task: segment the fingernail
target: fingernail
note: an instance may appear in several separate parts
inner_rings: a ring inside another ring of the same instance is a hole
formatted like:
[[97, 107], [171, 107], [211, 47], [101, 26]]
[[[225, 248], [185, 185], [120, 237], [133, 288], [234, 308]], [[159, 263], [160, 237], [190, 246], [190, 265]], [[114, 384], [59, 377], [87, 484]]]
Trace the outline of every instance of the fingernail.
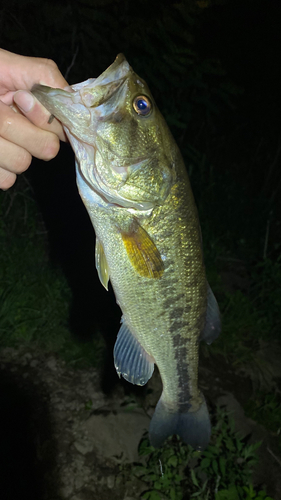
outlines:
[[21, 110], [26, 113], [30, 111], [33, 108], [35, 101], [34, 97], [29, 93], [25, 91], [19, 91], [14, 94], [14, 101]]

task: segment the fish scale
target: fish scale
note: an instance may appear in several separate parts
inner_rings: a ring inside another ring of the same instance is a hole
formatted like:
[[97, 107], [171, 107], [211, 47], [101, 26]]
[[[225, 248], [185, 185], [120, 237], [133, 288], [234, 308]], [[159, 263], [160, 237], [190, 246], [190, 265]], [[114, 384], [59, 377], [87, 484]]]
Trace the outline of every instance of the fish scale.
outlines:
[[[165, 400], [171, 402], [175, 408], [184, 401], [191, 401], [192, 409], [196, 410], [201, 402], [197, 381], [198, 365], [198, 339], [204, 324], [206, 309], [206, 281], [201, 249], [198, 219], [194, 217], [186, 224], [186, 212], [193, 214], [194, 202], [186, 176], [183, 175], [185, 182], [180, 178], [171, 195], [174, 200], [175, 207], [171, 206], [169, 197], [166, 204], [156, 210], [153, 216], [148, 218], [148, 224], [141, 224], [151, 235], [155, 235], [154, 241], [161, 255], [170, 260], [165, 273], [159, 280], [154, 281], [138, 276], [131, 266], [121, 238], [117, 241], [115, 236], [116, 230], [116, 216], [113, 212], [111, 217], [106, 216], [94, 205], [88, 210], [99, 239], [103, 242], [113, 287], [127, 325], [145, 349], [154, 359], [159, 369], [162, 380]], [[185, 360], [175, 352], [175, 339], [178, 335], [180, 339], [178, 349], [183, 343], [185, 351]], [[187, 255], [194, 265], [185, 267], [184, 261], [179, 254]], [[187, 374], [189, 382], [183, 394], [181, 380]], [[180, 217], [182, 224], [178, 233], [171, 231]], [[186, 194], [189, 189], [190, 210], [186, 204]], [[157, 325], [157, 329], [151, 337], [150, 333], [151, 325]], [[184, 311], [181, 317], [176, 313], [178, 308]], [[187, 232], [193, 234], [192, 243], [188, 236]], [[178, 280], [178, 275], [184, 275], [186, 279]], [[104, 223], [106, 219], [111, 222], [111, 226]], [[182, 289], [180, 300], [176, 299]], [[162, 348], [158, 350], [159, 342], [162, 343]], [[197, 245], [193, 233], [197, 234]], [[156, 295], [158, 307], [154, 305]], [[192, 282], [195, 274], [197, 283]], [[124, 264], [120, 268], [120, 260]]]
[[96, 232], [96, 264], [101, 283], [107, 288], [110, 280], [123, 315], [114, 350], [114, 362], [118, 374], [130, 382], [144, 385], [153, 374], [154, 363], [158, 366], [164, 389], [151, 421], [149, 435], [153, 446], [161, 446], [169, 434], [178, 434], [187, 443], [201, 450], [208, 444], [211, 430], [208, 411], [205, 400], [198, 387], [198, 357], [199, 339], [211, 343], [220, 333], [220, 318], [216, 300], [206, 280], [198, 216], [185, 167], [179, 150], [145, 82], [135, 74], [123, 55], [119, 55], [111, 66], [100, 77], [72, 86], [72, 92], [40, 86], [34, 88], [33, 93], [45, 107], [61, 121], [76, 155], [77, 185]]

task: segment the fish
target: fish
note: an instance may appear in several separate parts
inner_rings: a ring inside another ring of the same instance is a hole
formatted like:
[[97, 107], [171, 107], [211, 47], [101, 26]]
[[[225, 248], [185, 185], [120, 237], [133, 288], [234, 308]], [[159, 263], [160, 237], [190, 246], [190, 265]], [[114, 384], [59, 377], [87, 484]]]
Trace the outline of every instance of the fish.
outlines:
[[99, 279], [107, 291], [109, 279], [122, 312], [121, 325], [114, 348], [114, 362], [117, 373], [132, 384], [145, 385], [151, 377], [156, 363], [160, 373], [163, 389], [150, 423], [149, 436], [151, 445], [156, 448], [161, 447], [169, 435], [177, 434], [186, 443], [198, 450], [203, 450], [208, 444], [211, 432], [210, 417], [205, 399], [198, 386], [199, 341], [204, 340], [209, 344], [218, 337], [221, 329], [219, 307], [206, 278], [199, 219], [186, 168], [178, 147], [144, 80], [135, 73], [123, 54], [119, 54], [113, 63], [99, 76], [71, 86], [65, 90], [38, 85], [33, 87], [32, 93], [62, 124], [76, 157], [76, 176], [78, 189], [94, 227], [96, 236], [95, 259]]

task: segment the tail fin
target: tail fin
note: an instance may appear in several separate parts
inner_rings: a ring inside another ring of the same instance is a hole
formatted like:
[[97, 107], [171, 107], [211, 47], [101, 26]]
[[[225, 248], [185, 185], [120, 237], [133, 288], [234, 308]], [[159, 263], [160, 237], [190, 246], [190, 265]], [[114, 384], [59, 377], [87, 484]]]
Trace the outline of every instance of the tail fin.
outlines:
[[204, 398], [202, 395], [203, 402], [197, 411], [191, 411], [191, 410], [184, 412], [171, 412], [165, 405], [163, 394], [159, 400], [150, 424], [149, 435], [151, 445], [157, 448], [161, 447], [167, 437], [174, 434], [178, 434], [186, 444], [190, 444], [194, 448], [201, 451], [207, 447], [211, 433], [211, 427], [208, 409]]

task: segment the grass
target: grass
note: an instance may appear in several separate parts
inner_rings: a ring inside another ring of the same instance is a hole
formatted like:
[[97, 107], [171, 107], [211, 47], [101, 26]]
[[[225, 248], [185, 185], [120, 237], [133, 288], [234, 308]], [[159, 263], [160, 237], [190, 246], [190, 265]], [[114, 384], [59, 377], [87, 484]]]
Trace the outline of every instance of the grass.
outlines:
[[199, 500], [256, 500], [260, 499], [273, 500], [264, 490], [255, 490], [251, 481], [252, 470], [258, 460], [256, 452], [261, 443], [248, 444], [237, 435], [234, 430], [234, 422], [231, 416], [224, 410], [217, 407], [210, 444], [204, 452], [200, 453], [185, 445], [178, 438], [169, 438], [161, 449], [155, 449], [149, 445], [148, 439], [145, 437], [140, 444], [139, 453], [142, 463], [136, 465], [132, 472], [143, 484], [144, 491], [141, 495], [141, 500], [185, 500], [195, 498]]
[[216, 269], [210, 276], [210, 282], [214, 284], [214, 288], [219, 300], [222, 316], [222, 335], [207, 349], [204, 345], [202, 350], [204, 355], [213, 356], [222, 355], [235, 372], [242, 374], [251, 379], [253, 389], [252, 396], [244, 408], [247, 416], [261, 424], [269, 431], [275, 433], [279, 449], [281, 451], [281, 436], [280, 432], [281, 406], [280, 395], [278, 389], [278, 381], [281, 375], [280, 364], [281, 348], [280, 337], [281, 319], [280, 315], [281, 305], [281, 259], [279, 255], [275, 260], [268, 258], [261, 259], [249, 268], [248, 273], [249, 286], [247, 291], [235, 290], [231, 292], [225, 292]]
[[[18, 10], [16, 19], [8, 14], [7, 23], [3, 23], [3, 36], [8, 42], [7, 48], [16, 51], [19, 39], [23, 52], [55, 58], [63, 72], [72, 68], [73, 54], [79, 44], [79, 53], [71, 72], [71, 81], [80, 81], [89, 76], [89, 68], [97, 73], [104, 70], [117, 45], [124, 50], [133, 66], [149, 83], [159, 106], [168, 120], [187, 162], [201, 220], [206, 264], [209, 281], [219, 301], [222, 314], [222, 334], [212, 346], [203, 350], [214, 356], [221, 353], [234, 370], [242, 372], [252, 379], [255, 391], [246, 408], [247, 414], [275, 433], [280, 441], [280, 399], [276, 389], [273, 355], [280, 349], [281, 274], [279, 209], [277, 197], [280, 191], [278, 155], [279, 147], [279, 130], [277, 126], [261, 127], [264, 117], [259, 104], [272, 103], [272, 84], [268, 88], [268, 101], [257, 102], [252, 96], [263, 94], [265, 89], [253, 86], [244, 99], [261, 115], [256, 124], [241, 113], [233, 116], [233, 121], [226, 118], [238, 101], [241, 90], [229, 82], [217, 58], [213, 61], [201, 59], [196, 52], [192, 27], [196, 22], [196, 15], [189, 11], [189, 3], [179, 2], [171, 9], [161, 4], [156, 18], [146, 16], [146, 8], [137, 14], [146, 21], [135, 23], [135, 3], [125, 1], [124, 14], [119, 16], [119, 5], [92, 9], [83, 6], [75, 11], [74, 31], [71, 8], [68, 16], [59, 16], [55, 31], [39, 17], [40, 34], [35, 32], [34, 54], [30, 53], [29, 29], [18, 30], [18, 26], [25, 26], [25, 11]], [[16, 186], [6, 193], [0, 192], [0, 346], [39, 346], [61, 356], [74, 366], [96, 365], [101, 362], [104, 344], [98, 331], [93, 342], [79, 344], [72, 338], [68, 323], [71, 292], [63, 273], [49, 263], [47, 236], [25, 177], [21, 176]], [[200, 459], [172, 440], [161, 459], [162, 475], [157, 452], [144, 444], [142, 451], [147, 450], [147, 498], [157, 500], [169, 492], [171, 498], [180, 499], [186, 485], [191, 498], [208, 500], [265, 499], [266, 493], [256, 492], [245, 476], [241, 481], [238, 489], [224, 473], [230, 455], [240, 461], [229, 470], [236, 475], [249, 465], [238, 446], [230, 427], [225, 423], [216, 429], [211, 446]], [[250, 285], [247, 291], [239, 289], [227, 293], [220, 279], [221, 271], [220, 256], [229, 261], [239, 258], [245, 263]], [[92, 67], [92, 46], [98, 43], [101, 48], [96, 55], [94, 71]], [[191, 477], [185, 477], [185, 463], [196, 460], [191, 469]], [[63, 20], [64, 45], [59, 19]], [[227, 448], [226, 442], [232, 443], [233, 452]], [[272, 124], [272, 106], [268, 106], [270, 117]], [[216, 440], [223, 436], [219, 446]], [[127, 17], [134, 22], [126, 23]]]
[[246, 405], [245, 410], [246, 415], [249, 416], [256, 421], [267, 428], [278, 437], [279, 435], [280, 448], [281, 452], [281, 442], [280, 438], [281, 428], [281, 398], [279, 393], [277, 391], [276, 393], [272, 392], [270, 393], [259, 390], [250, 399]]
[[74, 365], [97, 365], [101, 360], [104, 345], [101, 336], [98, 332], [93, 342], [80, 344], [72, 338], [69, 328], [69, 309], [71, 298], [71, 291], [65, 278], [60, 269], [52, 266], [48, 257], [48, 242], [45, 228], [32, 195], [32, 190], [23, 175], [14, 187], [8, 191], [0, 193], [0, 336], [0, 346], [7, 347], [26, 346], [27, 348], [38, 347], [59, 355]]
[[[51, 265], [48, 255], [48, 236], [34, 201], [31, 188], [23, 175], [14, 188], [0, 195], [0, 347], [24, 346], [28, 349], [39, 347], [61, 357], [74, 367], [97, 366], [102, 362], [104, 342], [99, 331], [92, 342], [79, 343], [73, 339], [69, 327], [69, 308], [71, 300], [71, 291], [61, 270]], [[216, 239], [212, 236], [211, 226], [205, 226], [203, 233], [211, 235], [208, 239], [209, 247], [206, 253], [208, 278], [219, 300], [222, 314], [223, 333], [207, 351], [212, 355], [222, 354], [235, 370], [241, 371], [252, 378], [256, 391], [246, 407], [246, 414], [274, 432], [280, 442], [280, 399], [275, 390], [275, 374], [272, 370], [272, 359], [264, 356], [267, 346], [273, 345], [276, 353], [280, 347], [279, 333], [280, 329], [281, 265], [280, 257], [276, 259], [264, 258], [254, 264], [249, 273], [249, 287], [247, 291], [236, 290], [227, 293], [222, 284], [215, 257], [224, 253], [220, 238]], [[147, 487], [141, 499], [152, 500], [197, 498], [201, 500], [271, 500], [263, 490], [255, 491], [251, 483], [251, 468], [255, 462], [255, 447], [249, 447], [234, 434], [231, 423], [226, 415], [218, 413], [210, 446], [201, 455], [171, 438], [162, 450], [154, 450], [145, 439], [140, 446], [140, 453], [146, 462], [134, 472]]]

